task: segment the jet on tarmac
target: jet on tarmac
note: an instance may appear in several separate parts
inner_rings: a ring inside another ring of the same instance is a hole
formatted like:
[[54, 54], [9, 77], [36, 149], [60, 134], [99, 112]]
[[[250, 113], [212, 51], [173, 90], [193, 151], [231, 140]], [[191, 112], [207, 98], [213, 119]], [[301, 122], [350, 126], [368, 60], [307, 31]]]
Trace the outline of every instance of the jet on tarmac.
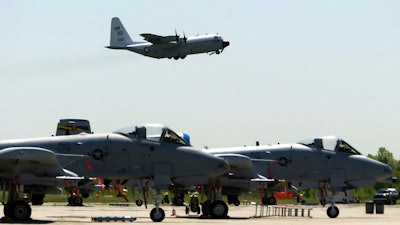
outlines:
[[113, 17], [111, 23], [110, 46], [106, 46], [107, 48], [114, 49], [127, 50], [146, 56], [154, 58], [166, 58], [178, 60], [179, 58], [183, 59], [188, 55], [201, 53], [218, 54], [222, 53], [225, 47], [229, 46], [229, 41], [225, 41], [220, 35], [216, 34], [199, 35], [190, 37], [181, 37], [177, 34], [169, 36], [163, 36], [147, 33], [139, 34], [144, 38], [145, 42], [137, 42], [132, 40], [118, 17]]
[[[229, 163], [231, 169], [229, 176], [225, 176], [220, 179], [222, 186], [222, 194], [228, 195], [228, 201], [235, 204], [239, 203], [238, 196], [240, 193], [264, 184], [272, 186], [279, 180], [285, 180], [292, 185], [298, 188], [315, 188], [319, 189], [322, 205], [327, 202], [332, 205], [326, 210], [329, 217], [334, 218], [338, 216], [339, 210], [334, 204], [328, 190], [333, 192], [344, 191], [361, 187], [373, 186], [377, 182], [382, 182], [389, 181], [392, 176], [392, 169], [388, 165], [364, 156], [342, 139], [332, 136], [319, 137], [291, 144], [280, 144], [268, 146], [239, 147], [233, 148], [205, 149], [204, 151], [224, 159]], [[270, 204], [276, 203], [276, 199], [272, 197], [265, 197], [263, 202]]]
[[86, 133], [48, 137], [0, 141], [0, 178], [3, 192], [8, 191], [8, 196], [4, 208], [4, 215], [19, 221], [30, 219], [31, 209], [24, 197], [24, 193], [28, 194], [34, 202], [43, 202], [44, 194], [49, 193], [56, 187], [62, 187], [65, 180], [73, 180], [86, 181], [90, 178], [99, 178], [137, 180], [145, 179], [149, 181], [146, 187], [154, 189], [155, 208], [150, 213], [151, 219], [156, 222], [162, 221], [165, 217], [165, 213], [159, 206], [159, 193], [161, 189], [166, 189], [171, 183], [183, 185], [195, 185], [208, 183], [214, 178], [225, 174], [229, 169], [228, 164], [222, 159], [194, 148], [184, 139], [165, 126], [153, 124], [142, 126], [137, 126], [111, 133], [97, 134], [90, 134]]

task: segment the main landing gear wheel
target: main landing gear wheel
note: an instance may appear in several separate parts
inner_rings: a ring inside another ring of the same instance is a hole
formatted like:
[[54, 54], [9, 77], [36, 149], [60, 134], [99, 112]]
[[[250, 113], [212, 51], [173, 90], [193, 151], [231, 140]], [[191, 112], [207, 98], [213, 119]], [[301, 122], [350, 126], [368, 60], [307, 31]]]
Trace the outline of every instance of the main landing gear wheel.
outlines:
[[40, 194], [33, 194], [31, 198], [31, 201], [32, 205], [43, 205], [44, 195]]
[[4, 207], [4, 215], [7, 217], [11, 217], [13, 220], [18, 221], [28, 221], [31, 215], [31, 209], [30, 205], [26, 202], [22, 200], [19, 200], [11, 203], [7, 203]]
[[140, 200], [136, 200], [136, 205], [140, 207], [141, 205], [142, 207], [143, 201], [139, 199]]
[[215, 218], [219, 219], [226, 218], [226, 217], [228, 213], [228, 207], [225, 202], [224, 202], [220, 200], [216, 200], [218, 201], [214, 201], [210, 206], [210, 215]]
[[174, 205], [179, 206], [184, 206], [184, 199], [181, 197], [174, 197], [173, 202]]
[[265, 205], [276, 205], [277, 201], [275, 197], [271, 196], [272, 197], [268, 197], [264, 196], [262, 199], [262, 203]]
[[228, 204], [232, 204], [236, 206], [239, 206], [240, 204], [240, 202], [237, 195], [229, 195], [227, 196], [228, 198]]
[[208, 217], [210, 213], [209, 208], [210, 210], [210, 203], [207, 199], [207, 201], [205, 201], [202, 205], [201, 209], [203, 216]]
[[4, 206], [3, 210], [4, 214], [4, 215], [6, 218], [10, 218], [12, 217], [12, 213], [11, 206], [12, 203], [6, 203]]
[[163, 209], [159, 208], [155, 208], [151, 210], [150, 214], [150, 218], [151, 218], [153, 222], [159, 222], [163, 221], [163, 220], [165, 217], [165, 213]]
[[73, 196], [68, 197], [68, 205], [71, 206], [83, 206], [83, 201], [81, 197], [80, 196], [76, 196], [72, 195]]
[[328, 217], [332, 218], [336, 218], [339, 214], [339, 209], [335, 206], [331, 205], [333, 206], [328, 207], [327, 212]]

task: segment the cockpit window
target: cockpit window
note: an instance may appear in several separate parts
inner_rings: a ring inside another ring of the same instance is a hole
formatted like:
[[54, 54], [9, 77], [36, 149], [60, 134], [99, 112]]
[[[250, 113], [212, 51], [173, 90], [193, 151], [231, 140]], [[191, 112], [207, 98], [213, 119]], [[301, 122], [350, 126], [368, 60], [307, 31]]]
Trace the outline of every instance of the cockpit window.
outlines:
[[298, 142], [298, 143], [314, 149], [321, 149], [338, 152], [342, 152], [352, 154], [361, 155], [361, 153], [344, 141], [336, 137], [332, 136], [328, 136], [326, 137], [321, 137], [312, 139], [308, 139], [303, 141]]
[[337, 151], [340, 152], [344, 152], [352, 154], [361, 155], [361, 153], [359, 152], [354, 148], [350, 145], [344, 141], [343, 140], [339, 140], [338, 146], [337, 147]]
[[123, 128], [115, 132], [115, 133], [119, 133], [124, 135], [126, 136], [158, 142], [163, 143], [171, 143], [180, 145], [185, 146], [190, 146], [190, 143], [183, 138], [167, 127], [160, 124], [147, 124], [149, 125], [137, 126], [132, 126], [124, 128]]
[[181, 137], [171, 130], [167, 128], [168, 129], [165, 129], [162, 136], [160, 140], [161, 142], [170, 143], [186, 146], [190, 146], [190, 144], [188, 143]]

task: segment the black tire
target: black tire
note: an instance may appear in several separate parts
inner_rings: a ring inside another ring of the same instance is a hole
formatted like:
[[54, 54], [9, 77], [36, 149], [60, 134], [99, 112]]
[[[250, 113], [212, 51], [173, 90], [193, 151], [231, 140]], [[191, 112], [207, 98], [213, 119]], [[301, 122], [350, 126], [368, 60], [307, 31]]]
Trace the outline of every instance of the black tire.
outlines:
[[13, 203], [7, 203], [4, 205], [3, 212], [5, 217], [7, 218], [11, 218], [12, 217], [12, 213], [11, 204]]
[[277, 201], [275, 197], [272, 196], [268, 198], [267, 201], [268, 205], [276, 205], [277, 203]]
[[80, 195], [82, 195], [82, 198], [86, 199], [87, 198], [91, 195], [87, 192], [84, 192]]
[[184, 199], [181, 197], [174, 197], [173, 202], [174, 205], [179, 206], [184, 206]]
[[207, 201], [203, 202], [201, 209], [201, 211], [203, 215], [203, 216], [208, 217], [210, 214], [210, 203], [207, 199]]
[[81, 197], [79, 196], [70, 196], [68, 199], [69, 206], [83, 206], [83, 201]]
[[268, 205], [268, 197], [264, 196], [265, 197], [262, 197], [261, 201], [263, 205]]
[[27, 221], [30, 219], [31, 213], [31, 209], [30, 205], [26, 202], [22, 200], [18, 200], [20, 201], [16, 201], [11, 204], [11, 218], [15, 220], [16, 221]]
[[327, 213], [328, 217], [332, 218], [336, 218], [339, 214], [339, 209], [335, 206], [331, 206], [327, 208]]
[[157, 213], [157, 208], [155, 208], [151, 210], [150, 214], [150, 218], [151, 218], [153, 222], [159, 222], [163, 221], [165, 217], [165, 213], [163, 209], [162, 208], [158, 208], [158, 212]]
[[142, 207], [143, 201], [139, 199], [137, 200], [136, 201], [136, 205], [140, 207], [141, 205]]
[[239, 206], [240, 204], [240, 203], [239, 199], [237, 195], [229, 195], [227, 196], [228, 200], [228, 204], [232, 204], [236, 206]]
[[216, 200], [218, 201], [214, 201], [210, 206], [210, 214], [213, 218], [222, 219], [227, 217], [228, 211], [228, 207], [226, 203], [220, 200]]
[[43, 205], [44, 201], [44, 195], [40, 194], [33, 194], [31, 199], [32, 205]]

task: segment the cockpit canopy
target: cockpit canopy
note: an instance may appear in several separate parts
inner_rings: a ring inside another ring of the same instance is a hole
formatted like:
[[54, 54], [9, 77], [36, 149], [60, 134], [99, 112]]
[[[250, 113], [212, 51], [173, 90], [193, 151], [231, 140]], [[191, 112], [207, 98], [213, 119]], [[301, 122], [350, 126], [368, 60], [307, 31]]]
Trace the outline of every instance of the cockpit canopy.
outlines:
[[167, 127], [163, 125], [159, 124], [146, 124], [148, 125], [135, 126], [131, 126], [120, 129], [113, 133], [119, 133], [124, 135], [130, 137], [138, 138], [156, 142], [163, 143], [177, 144], [183, 146], [190, 146], [190, 139], [189, 135], [185, 134], [179, 135]]
[[359, 152], [345, 141], [337, 137], [333, 136], [327, 136], [325, 137], [321, 137], [310, 139], [305, 140], [298, 142], [298, 143], [306, 146], [312, 148], [328, 150], [332, 151], [339, 152], [347, 153], [355, 155], [361, 155], [361, 153]]

